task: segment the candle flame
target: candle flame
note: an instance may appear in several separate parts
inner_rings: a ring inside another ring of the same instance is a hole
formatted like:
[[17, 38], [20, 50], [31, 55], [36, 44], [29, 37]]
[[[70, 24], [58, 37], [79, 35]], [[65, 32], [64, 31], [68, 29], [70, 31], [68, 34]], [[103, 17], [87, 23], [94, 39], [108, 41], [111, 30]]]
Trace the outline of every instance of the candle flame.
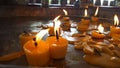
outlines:
[[101, 33], [105, 32], [104, 31], [104, 28], [101, 23], [98, 27], [98, 31]]
[[97, 16], [99, 8], [98, 6], [94, 15], [95, 16]]
[[44, 29], [46, 30], [41, 30], [36, 36], [36, 41], [40, 41], [45, 34], [50, 30], [48, 29]]
[[114, 25], [118, 26], [119, 24], [119, 20], [117, 15], [115, 13], [114, 18]]
[[60, 15], [59, 15], [52, 21], [56, 22], [60, 17]]
[[64, 8], [63, 11], [65, 14], [66, 15], [68, 15], [68, 13]]
[[61, 22], [59, 21], [61, 20], [57, 20], [55, 23], [54, 32], [56, 36], [56, 30], [58, 32], [58, 36], [60, 34], [59, 31]]
[[85, 9], [84, 13], [84, 17], [87, 17], [87, 9]]

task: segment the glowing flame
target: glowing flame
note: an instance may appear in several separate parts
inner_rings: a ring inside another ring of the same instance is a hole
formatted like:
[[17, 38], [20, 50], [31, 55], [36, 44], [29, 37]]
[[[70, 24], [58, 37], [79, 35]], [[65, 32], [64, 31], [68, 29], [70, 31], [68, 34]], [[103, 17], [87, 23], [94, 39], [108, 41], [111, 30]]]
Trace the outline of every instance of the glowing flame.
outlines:
[[53, 21], [56, 22], [60, 17], [60, 15], [56, 17]]
[[56, 30], [58, 32], [58, 36], [60, 34], [59, 31], [61, 22], [59, 21], [61, 20], [57, 20], [55, 23], [54, 32], [56, 36]]
[[97, 16], [99, 8], [98, 6], [94, 15], [95, 16]]
[[84, 14], [85, 17], [87, 17], [87, 9], [85, 9]]
[[118, 26], [119, 24], [119, 20], [116, 14], [114, 16], [114, 25]]
[[63, 9], [63, 12], [66, 14], [64, 15], [68, 15], [68, 12], [67, 11]]
[[46, 30], [41, 30], [36, 36], [36, 41], [40, 41], [45, 34], [50, 30], [48, 29], [44, 29]]
[[101, 23], [98, 27], [98, 31], [101, 33], [105, 32], [104, 31], [104, 28]]

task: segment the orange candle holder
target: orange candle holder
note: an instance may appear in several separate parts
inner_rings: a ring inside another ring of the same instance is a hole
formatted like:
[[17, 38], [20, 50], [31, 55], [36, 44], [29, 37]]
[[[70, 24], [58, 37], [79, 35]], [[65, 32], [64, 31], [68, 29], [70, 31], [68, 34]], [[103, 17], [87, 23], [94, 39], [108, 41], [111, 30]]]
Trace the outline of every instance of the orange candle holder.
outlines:
[[52, 37], [48, 37], [46, 40], [46, 41], [49, 45], [50, 49], [50, 57], [54, 59], [60, 59], [65, 58], [67, 52], [68, 42], [67, 40], [61, 37], [59, 37], [58, 41], [55, 36], [50, 36]]
[[45, 41], [41, 40], [37, 43], [37, 46], [35, 46], [35, 41], [31, 40], [29, 41], [25, 44], [23, 48], [24, 48], [24, 51], [29, 65], [34, 66], [46, 66], [48, 64], [49, 60], [49, 47], [46, 43]]
[[28, 41], [33, 39], [37, 33], [38, 32], [33, 32], [29, 33], [23, 33], [19, 35], [20, 45], [23, 47], [24, 44]]

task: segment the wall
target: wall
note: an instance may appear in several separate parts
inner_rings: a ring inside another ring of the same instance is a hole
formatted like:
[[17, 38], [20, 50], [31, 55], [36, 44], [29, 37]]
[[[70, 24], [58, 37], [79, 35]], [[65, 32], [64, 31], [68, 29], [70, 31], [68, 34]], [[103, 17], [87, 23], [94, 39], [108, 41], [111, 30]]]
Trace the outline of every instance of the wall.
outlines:
[[[61, 10], [63, 9], [67, 10], [69, 15], [72, 16], [83, 16], [84, 12], [84, 8], [82, 7], [78, 8], [68, 7], [64, 8], [66, 7], [63, 7], [59, 8], [61, 7], [57, 8], [59, 7], [46, 8], [42, 8], [38, 6], [0, 6], [0, 17], [8, 17], [23, 16], [33, 16], [48, 17], [54, 17], [58, 15], [64, 15], [63, 11]], [[113, 15], [116, 14], [120, 15], [120, 8], [116, 7], [115, 8], [111, 7], [100, 7], [99, 12], [99, 16], [106, 18], [105, 17], [109, 18], [113, 18]], [[89, 15], [93, 15], [95, 11], [96, 7], [89, 7], [88, 10]]]

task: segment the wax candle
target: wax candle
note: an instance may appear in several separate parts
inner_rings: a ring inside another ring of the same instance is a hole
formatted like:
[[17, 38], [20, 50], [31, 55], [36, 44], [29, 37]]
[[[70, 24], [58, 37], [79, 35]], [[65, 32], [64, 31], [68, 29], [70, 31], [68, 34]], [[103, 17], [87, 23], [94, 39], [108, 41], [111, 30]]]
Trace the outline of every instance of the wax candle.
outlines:
[[60, 59], [65, 58], [66, 52], [67, 52], [68, 42], [67, 40], [61, 37], [59, 37], [59, 31], [60, 25], [60, 21], [59, 20], [55, 22], [54, 30], [55, 36], [48, 37], [46, 40], [46, 41], [49, 45], [50, 49], [50, 57], [54, 59]]
[[92, 21], [97, 23], [99, 19], [97, 16], [99, 8], [100, 7], [97, 7], [95, 12], [94, 16], [91, 17], [91, 19]]
[[113, 36], [115, 35], [113, 34], [120, 34], [120, 28], [118, 27], [119, 23], [119, 20], [116, 14], [114, 16], [114, 26], [110, 26], [110, 35]]
[[87, 9], [86, 8], [84, 12], [84, 16], [81, 20], [81, 23], [87, 25], [91, 24], [90, 23], [90, 21], [88, 17]]
[[[71, 19], [68, 17], [64, 17], [63, 18], [64, 21], [69, 21]], [[65, 16], [69, 15], [68, 14], [68, 13], [64, 8], [63, 11], [65, 14]]]
[[104, 32], [104, 27], [100, 24], [98, 27], [98, 31], [93, 31], [92, 34], [93, 39], [94, 38], [102, 39], [106, 36], [102, 33]]
[[48, 37], [46, 40], [47, 44], [48, 43], [50, 47], [50, 57], [54, 59], [60, 59], [65, 58], [66, 52], [67, 54], [68, 41], [65, 39], [61, 37], [59, 37], [58, 41], [55, 36], [50, 36], [52, 37]]
[[28, 41], [34, 38], [37, 33], [38, 32], [25, 32], [19, 35], [20, 45], [23, 47], [24, 44]]
[[48, 30], [49, 29], [45, 30], [39, 31], [41, 32], [37, 34], [36, 37], [37, 38], [33, 38], [35, 39], [29, 41], [26, 43], [25, 44], [23, 48], [24, 48], [24, 50], [27, 60], [29, 64], [29, 65], [36, 66], [44, 66], [48, 63], [49, 59], [49, 45], [47, 45], [45, 41], [41, 40], [42, 36], [40, 35], [44, 35]]

